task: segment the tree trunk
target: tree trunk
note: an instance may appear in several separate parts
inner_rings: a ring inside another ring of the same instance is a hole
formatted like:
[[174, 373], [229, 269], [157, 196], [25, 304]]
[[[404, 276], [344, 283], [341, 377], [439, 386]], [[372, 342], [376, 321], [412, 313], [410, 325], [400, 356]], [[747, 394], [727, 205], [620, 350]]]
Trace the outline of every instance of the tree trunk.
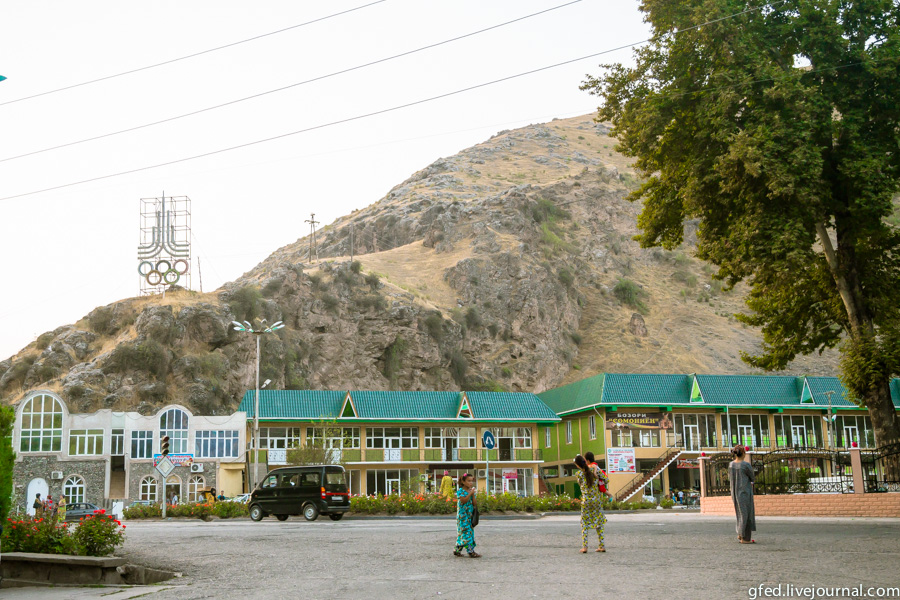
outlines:
[[[850, 329], [849, 334], [855, 341], [876, 336], [876, 329], [863, 297], [862, 289], [859, 283], [859, 271], [856, 264], [856, 257], [852, 244], [842, 242], [840, 227], [838, 233], [838, 249], [836, 253], [825, 223], [816, 223], [816, 230], [837, 289], [847, 312]], [[863, 390], [854, 391], [864, 401], [871, 418], [877, 447], [900, 442], [900, 423], [890, 395], [891, 374], [873, 368], [869, 374]], [[878, 358], [873, 356], [867, 359], [877, 364]]]

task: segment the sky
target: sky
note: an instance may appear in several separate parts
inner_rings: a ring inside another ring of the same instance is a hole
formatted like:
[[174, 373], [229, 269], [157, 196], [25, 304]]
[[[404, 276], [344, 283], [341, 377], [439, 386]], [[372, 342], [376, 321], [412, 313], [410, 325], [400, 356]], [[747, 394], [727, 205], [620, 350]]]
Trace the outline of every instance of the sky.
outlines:
[[[0, 297], [0, 360], [16, 353], [42, 333], [76, 321], [96, 307], [138, 294], [139, 199], [165, 195], [189, 196], [192, 203], [192, 288], [208, 292], [243, 274], [276, 249], [306, 235], [311, 212], [323, 226], [348, 212], [370, 205], [417, 170], [485, 140], [498, 131], [594, 112], [599, 99], [577, 89], [587, 73], [598, 75], [600, 63], [631, 62], [630, 48], [374, 116], [353, 118], [637, 42], [649, 37], [636, 0], [585, 0], [441, 46], [167, 123], [11, 160], [20, 155], [153, 122], [326, 75], [470, 33], [563, 4], [571, 0], [395, 0], [268, 1], [264, 4], [217, 0], [136, 2], [36, 0], [5, 5], [0, 43], [0, 85], [0, 252], [4, 267]], [[24, 100], [18, 99], [175, 59], [342, 12], [351, 12], [184, 60]], [[177, 160], [313, 127], [318, 129], [200, 158], [76, 185], [69, 184]]]

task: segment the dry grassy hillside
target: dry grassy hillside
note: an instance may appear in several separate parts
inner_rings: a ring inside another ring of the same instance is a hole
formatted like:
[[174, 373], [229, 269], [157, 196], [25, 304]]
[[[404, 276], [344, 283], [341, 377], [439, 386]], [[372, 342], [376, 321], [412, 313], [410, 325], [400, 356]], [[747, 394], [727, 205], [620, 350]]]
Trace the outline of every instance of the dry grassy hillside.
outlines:
[[[584, 116], [501, 132], [480, 144], [433, 163], [390, 190], [383, 198], [319, 230], [319, 260], [309, 260], [306, 238], [277, 250], [251, 271], [211, 295], [178, 291], [159, 297], [124, 300], [95, 310], [81, 321], [47, 333], [0, 366], [0, 396], [11, 403], [33, 388], [58, 390], [80, 412], [103, 407], [147, 411], [172, 400], [209, 414], [231, 412], [252, 380], [253, 341], [228, 329], [231, 319], [285, 320], [286, 330], [264, 338], [262, 371], [277, 387], [343, 389], [504, 389], [535, 392], [601, 372], [752, 372], [739, 354], [759, 350], [759, 332], [741, 325], [731, 315], [743, 309], [741, 288], [726, 293], [712, 277], [713, 269], [692, 257], [692, 230], [680, 250], [642, 249], [632, 240], [640, 207], [624, 199], [638, 182], [628, 160], [615, 152], [607, 128]], [[798, 359], [789, 370], [794, 373], [835, 374], [836, 352]], [[349, 259], [352, 226], [355, 261]]]

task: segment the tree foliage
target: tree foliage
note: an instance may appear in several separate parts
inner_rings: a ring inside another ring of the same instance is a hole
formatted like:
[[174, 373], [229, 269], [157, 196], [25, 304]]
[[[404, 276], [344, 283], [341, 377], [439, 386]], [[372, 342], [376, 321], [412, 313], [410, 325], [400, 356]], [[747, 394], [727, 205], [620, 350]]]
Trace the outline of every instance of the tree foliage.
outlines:
[[[323, 422], [307, 429], [307, 436], [303, 444], [298, 444], [289, 449], [286, 454], [288, 464], [297, 466], [329, 464], [343, 465], [343, 457], [341, 452], [334, 449], [334, 441], [343, 438], [343, 428], [333, 421]], [[347, 441], [344, 446], [351, 446], [352, 439]]]
[[13, 465], [15, 455], [12, 444], [13, 426], [16, 414], [12, 408], [0, 405], [0, 523], [5, 523], [11, 504], [12, 491]]
[[844, 381], [854, 398], [869, 408], [879, 443], [900, 442], [900, 426], [890, 399], [889, 379], [900, 372], [900, 231], [887, 220], [893, 212], [892, 198], [900, 189], [900, 5], [897, 0], [801, 0], [768, 4], [758, 0], [644, 0], [641, 8], [653, 30], [652, 42], [636, 50], [634, 68], [607, 64], [601, 77], [588, 77], [581, 88], [603, 98], [597, 119], [612, 120], [619, 150], [638, 159], [635, 164], [646, 180], [630, 197], [644, 202], [639, 221], [641, 245], [675, 248], [682, 242], [685, 219], [699, 219], [698, 256], [719, 266], [717, 276], [731, 286], [744, 279], [750, 284], [749, 313], [740, 320], [763, 328], [763, 352], [744, 359], [764, 369], [783, 369], [794, 357], [842, 344]]

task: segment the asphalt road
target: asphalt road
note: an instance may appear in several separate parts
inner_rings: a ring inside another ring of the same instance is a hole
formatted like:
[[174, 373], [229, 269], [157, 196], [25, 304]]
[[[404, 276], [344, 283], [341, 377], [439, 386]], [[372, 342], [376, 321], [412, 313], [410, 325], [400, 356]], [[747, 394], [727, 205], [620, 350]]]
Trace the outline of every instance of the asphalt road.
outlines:
[[[732, 518], [661, 512], [610, 515], [606, 530], [607, 554], [580, 554], [579, 517], [557, 516], [531, 520], [483, 520], [475, 532], [481, 559], [452, 556], [456, 521], [432, 519], [346, 519], [337, 523], [321, 519], [311, 524], [293, 516], [288, 522], [212, 521], [128, 522], [126, 545], [118, 554], [137, 564], [182, 572], [184, 576], [163, 587], [142, 588], [142, 597], [150, 600], [324, 598], [602, 598], [691, 599], [749, 599], [748, 589], [763, 584], [806, 586], [900, 586], [900, 519], [759, 518], [756, 545], [738, 545]], [[46, 588], [41, 600], [76, 597]], [[97, 598], [124, 598], [133, 594], [95, 590]], [[36, 599], [13, 590], [4, 590], [4, 600]]]

